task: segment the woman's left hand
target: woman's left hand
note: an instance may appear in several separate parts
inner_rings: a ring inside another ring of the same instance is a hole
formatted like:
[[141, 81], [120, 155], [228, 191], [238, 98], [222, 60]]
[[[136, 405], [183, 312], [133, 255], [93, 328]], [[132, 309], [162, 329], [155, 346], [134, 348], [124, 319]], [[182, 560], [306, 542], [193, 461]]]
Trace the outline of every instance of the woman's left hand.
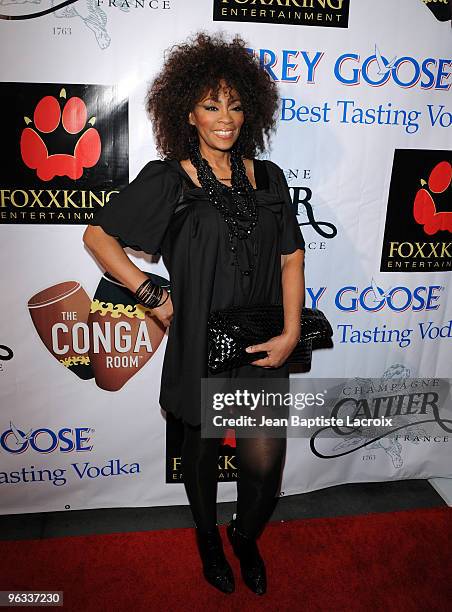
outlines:
[[256, 353], [266, 351], [268, 356], [250, 363], [253, 365], [269, 368], [276, 368], [283, 365], [296, 346], [298, 341], [298, 337], [288, 333], [284, 333], [274, 337], [263, 343], [251, 346], [246, 348], [247, 353]]

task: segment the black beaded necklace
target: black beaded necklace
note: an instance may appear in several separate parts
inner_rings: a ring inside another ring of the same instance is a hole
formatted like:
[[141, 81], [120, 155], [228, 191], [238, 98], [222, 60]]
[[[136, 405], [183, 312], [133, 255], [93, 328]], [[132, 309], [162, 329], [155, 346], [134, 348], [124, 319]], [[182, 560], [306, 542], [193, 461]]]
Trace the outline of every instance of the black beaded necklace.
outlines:
[[[238, 240], [244, 240], [250, 238], [258, 222], [258, 210], [254, 190], [247, 176], [242, 157], [235, 147], [231, 150], [231, 187], [226, 186], [218, 180], [208, 162], [201, 155], [198, 143], [191, 143], [190, 150], [190, 161], [196, 169], [199, 182], [207, 194], [211, 203], [220, 213], [228, 226], [228, 236], [230, 248], [234, 255], [234, 263], [244, 276], [248, 276], [255, 268], [256, 249], [253, 248], [254, 260], [247, 269], [241, 269], [237, 256]], [[229, 192], [232, 200], [232, 207], [227, 206], [224, 201], [225, 197], [225, 192]]]

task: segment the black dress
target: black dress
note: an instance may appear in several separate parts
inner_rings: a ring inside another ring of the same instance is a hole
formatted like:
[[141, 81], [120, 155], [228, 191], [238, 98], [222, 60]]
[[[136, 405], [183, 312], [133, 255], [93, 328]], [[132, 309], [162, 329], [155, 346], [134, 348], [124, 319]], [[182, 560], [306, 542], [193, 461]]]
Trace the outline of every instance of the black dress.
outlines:
[[[234, 263], [228, 236], [228, 227], [221, 215], [210, 202], [202, 188], [196, 187], [177, 160], [149, 161], [133, 181], [103, 209], [94, 216], [91, 224], [100, 226], [109, 234], [119, 239], [123, 246], [128, 246], [153, 254], [161, 252], [165, 266], [170, 276], [174, 314], [169, 331], [161, 378], [160, 403], [162, 408], [192, 425], [199, 425], [201, 421], [201, 379], [210, 376], [207, 367], [207, 319], [211, 311], [237, 305], [265, 303], [282, 303], [281, 270], [281, 254], [287, 254], [306, 247], [292, 205], [284, 172], [271, 161], [254, 160], [256, 187], [255, 193], [258, 206], [258, 223], [250, 239], [239, 241], [237, 256], [242, 269], [246, 269], [251, 257], [255, 263], [255, 268], [249, 276], [244, 276]], [[273, 369], [250, 365], [231, 370], [221, 376], [248, 378], [263, 377], [289, 377], [287, 365]], [[231, 202], [225, 186], [225, 202]]]

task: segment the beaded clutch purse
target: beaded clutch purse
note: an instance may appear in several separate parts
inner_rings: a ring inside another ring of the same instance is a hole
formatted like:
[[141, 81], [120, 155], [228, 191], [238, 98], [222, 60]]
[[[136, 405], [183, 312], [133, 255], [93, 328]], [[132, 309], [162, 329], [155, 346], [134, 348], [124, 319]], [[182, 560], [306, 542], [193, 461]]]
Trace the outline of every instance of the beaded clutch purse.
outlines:
[[[250, 353], [245, 352], [246, 347], [264, 342], [282, 333], [284, 325], [284, 313], [282, 305], [268, 304], [239, 307], [234, 307], [213, 312], [209, 315], [208, 326], [208, 367], [211, 373], [218, 373], [247, 364], [266, 356], [266, 352]], [[320, 341], [331, 340], [333, 333], [332, 328], [324, 313], [317, 309], [302, 308], [301, 321], [301, 337], [296, 347], [287, 360], [287, 363], [297, 363], [309, 366], [311, 361], [312, 351]]]

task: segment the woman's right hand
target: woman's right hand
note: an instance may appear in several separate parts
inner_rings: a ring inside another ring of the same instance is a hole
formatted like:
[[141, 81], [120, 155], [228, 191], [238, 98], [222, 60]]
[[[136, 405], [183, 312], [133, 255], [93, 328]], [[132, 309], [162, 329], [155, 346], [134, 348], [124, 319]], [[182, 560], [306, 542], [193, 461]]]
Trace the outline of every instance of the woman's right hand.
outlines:
[[[171, 323], [173, 316], [173, 306], [170, 294], [165, 302], [165, 303], [160, 306], [153, 308], [150, 313], [148, 310], [149, 316], [157, 318], [165, 327], [169, 327]], [[168, 293], [164, 288], [164, 292], [162, 296], [162, 300], [164, 300], [168, 294]]]

